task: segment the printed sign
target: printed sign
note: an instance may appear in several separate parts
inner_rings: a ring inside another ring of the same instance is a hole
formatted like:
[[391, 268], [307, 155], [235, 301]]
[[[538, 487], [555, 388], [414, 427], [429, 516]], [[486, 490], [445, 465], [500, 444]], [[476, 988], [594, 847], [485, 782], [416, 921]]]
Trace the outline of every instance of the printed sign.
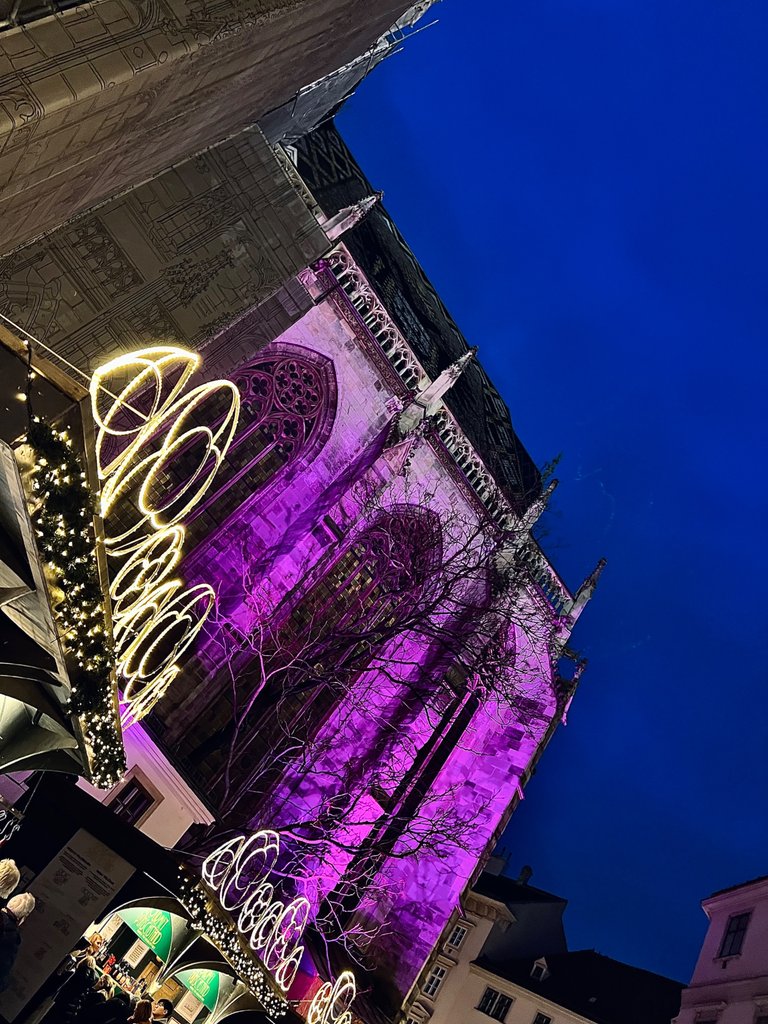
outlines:
[[123, 923], [119, 914], [113, 914], [98, 931], [102, 936], [105, 943], [109, 942], [119, 929]]
[[179, 1017], [188, 1024], [191, 1024], [198, 1016], [203, 1008], [203, 1004], [188, 990], [174, 1007], [174, 1015]]
[[143, 958], [145, 954], [149, 951], [149, 947], [138, 938], [132, 945], [122, 959], [131, 967], [135, 969]]
[[8, 987], [0, 995], [0, 1013], [9, 1022], [14, 1021], [40, 987], [75, 945], [88, 928], [134, 873], [134, 868], [118, 854], [84, 830], [79, 830], [32, 882], [30, 889], [37, 901], [34, 911], [21, 927], [21, 945], [9, 979]]
[[120, 911], [120, 917], [153, 952], [165, 962], [167, 961], [171, 950], [173, 935], [173, 928], [172, 915], [166, 911], [145, 907], [140, 908], [128, 908]]
[[218, 997], [221, 977], [220, 972], [208, 969], [199, 968], [197, 969], [184, 970], [177, 972], [176, 977], [206, 1008], [212, 1011], [215, 1007]]

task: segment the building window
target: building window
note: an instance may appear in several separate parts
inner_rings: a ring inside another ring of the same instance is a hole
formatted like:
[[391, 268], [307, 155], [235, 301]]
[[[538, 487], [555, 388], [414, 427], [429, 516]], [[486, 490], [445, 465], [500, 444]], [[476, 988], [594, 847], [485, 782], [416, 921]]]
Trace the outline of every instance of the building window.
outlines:
[[[187, 533], [194, 543], [200, 542], [208, 529], [222, 523], [259, 490], [272, 481], [291, 463], [322, 445], [330, 432], [336, 413], [336, 380], [331, 363], [326, 358], [293, 346], [285, 346], [278, 349], [268, 348], [262, 358], [235, 372], [232, 378], [240, 391], [241, 405], [238, 431], [216, 476], [215, 485], [189, 519]], [[196, 451], [190, 458], [198, 458]]]
[[549, 1016], [542, 1013], [537, 1013], [534, 1019], [533, 1024], [552, 1024], [552, 1018]]
[[447, 941], [447, 945], [455, 949], [459, 949], [468, 933], [468, 929], [465, 927], [460, 925], [456, 925], [450, 935]]
[[495, 1020], [503, 1022], [513, 1002], [513, 999], [491, 988], [487, 987], [477, 1009]]
[[541, 962], [536, 962], [532, 967], [530, 974], [531, 978], [536, 981], [542, 981], [547, 977], [548, 971], [545, 963]]
[[129, 825], [136, 826], [155, 803], [154, 798], [134, 775], [125, 784], [110, 801], [108, 805], [114, 814], [122, 821]]
[[447, 969], [436, 965], [432, 970], [423, 987], [423, 994], [431, 998], [434, 997], [441, 985], [447, 973]]
[[719, 953], [719, 958], [733, 956], [740, 954], [751, 914], [752, 913], [749, 912], [731, 916], [726, 927]]
[[[255, 636], [261, 639], [260, 657], [251, 673], [244, 673], [248, 690], [237, 697], [251, 706], [250, 719], [240, 727], [240, 744], [232, 761], [246, 769], [229, 792], [235, 802], [252, 789], [255, 778], [264, 793], [270, 773], [284, 769], [288, 752], [300, 750], [338, 700], [343, 686], [365, 669], [379, 647], [397, 634], [400, 623], [407, 622], [427, 586], [434, 582], [443, 557], [439, 518], [434, 513], [417, 506], [399, 505], [382, 511], [358, 534], [333, 550], [312, 573], [315, 577], [300, 600], [292, 608], [293, 593]], [[222, 786], [230, 749], [233, 715], [232, 705], [225, 697], [194, 725], [188, 736], [189, 761], [198, 778], [214, 778]], [[260, 675], [259, 660], [270, 668]]]

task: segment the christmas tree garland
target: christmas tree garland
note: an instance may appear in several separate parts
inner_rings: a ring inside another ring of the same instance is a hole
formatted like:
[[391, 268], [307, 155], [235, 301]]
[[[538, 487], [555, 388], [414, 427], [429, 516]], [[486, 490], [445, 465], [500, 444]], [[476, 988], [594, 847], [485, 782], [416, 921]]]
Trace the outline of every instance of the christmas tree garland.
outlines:
[[95, 502], [79, 460], [66, 431], [57, 431], [34, 416], [29, 425], [27, 440], [33, 453], [32, 486], [37, 505], [32, 517], [42, 555], [62, 595], [56, 614], [65, 648], [77, 667], [67, 712], [82, 719], [87, 740], [93, 751], [92, 781], [102, 787], [114, 786], [125, 770], [124, 751], [113, 708], [112, 679], [115, 661], [112, 642], [105, 615], [104, 600], [95, 554], [95, 538], [92, 526]]

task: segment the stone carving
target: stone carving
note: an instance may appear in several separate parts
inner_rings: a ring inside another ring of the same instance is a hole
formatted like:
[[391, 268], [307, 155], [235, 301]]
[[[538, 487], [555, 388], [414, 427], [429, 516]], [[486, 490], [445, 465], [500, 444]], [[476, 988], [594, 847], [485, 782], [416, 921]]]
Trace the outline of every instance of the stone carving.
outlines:
[[[431, 382], [414, 353], [359, 267], [343, 244], [339, 244], [328, 256], [326, 262], [355, 308], [369, 332], [381, 348], [406, 385], [414, 392], [424, 391]], [[521, 526], [520, 518], [508, 501], [449, 409], [444, 404], [430, 419], [434, 432], [453, 459], [464, 478], [496, 524], [504, 531], [519, 533]], [[521, 547], [521, 563], [558, 615], [571, 599], [568, 590], [541, 553], [534, 541], [528, 538]]]
[[93, 216], [85, 223], [68, 233], [67, 239], [89, 270], [111, 298], [116, 298], [142, 282], [142, 278], [128, 259], [123, 248], [117, 244], [101, 220]]
[[165, 277], [175, 288], [182, 304], [186, 305], [190, 303], [202, 292], [207, 289], [219, 273], [226, 268], [230, 268], [234, 265], [232, 254], [226, 250], [204, 260], [196, 261], [188, 257], [184, 257], [165, 270]]
[[360, 269], [345, 246], [340, 245], [329, 254], [327, 260], [334, 274], [360, 315], [363, 321], [407, 386], [414, 391], [420, 390], [429, 383], [429, 378]]

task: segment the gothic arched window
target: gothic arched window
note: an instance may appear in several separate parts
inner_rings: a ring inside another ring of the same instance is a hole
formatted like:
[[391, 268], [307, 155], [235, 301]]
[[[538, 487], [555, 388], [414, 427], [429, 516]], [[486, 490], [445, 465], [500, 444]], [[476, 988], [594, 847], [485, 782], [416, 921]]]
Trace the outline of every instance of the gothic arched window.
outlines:
[[195, 534], [203, 535], [202, 527], [215, 528], [265, 486], [272, 483], [292, 464], [312, 457], [327, 439], [335, 416], [336, 400], [336, 380], [330, 360], [296, 346], [272, 345], [257, 359], [231, 376], [241, 395], [241, 411], [238, 431], [215, 480], [213, 492], [202, 505], [195, 520], [193, 530]]
[[[259, 692], [238, 739], [238, 763], [249, 775], [265, 758], [279, 765], [279, 755], [292, 739], [302, 743], [333, 705], [342, 698], [352, 679], [367, 667], [386, 643], [407, 627], [408, 618], [442, 561], [441, 527], [435, 513], [413, 506], [397, 506], [377, 514], [374, 520], [330, 554], [304, 582], [302, 598], [277, 610], [264, 625], [261, 655], [242, 676], [241, 708], [250, 693]], [[222, 698], [188, 735], [197, 743], [192, 759], [197, 769], [215, 778], [227, 758], [226, 746], [234, 713], [229, 698]], [[267, 678], [261, 675], [259, 665], [268, 665]]]
[[410, 506], [399, 506], [381, 513], [335, 556], [331, 563], [288, 616], [283, 630], [289, 634], [303, 635], [303, 644], [316, 635], [319, 643], [326, 642], [331, 632], [349, 632], [352, 638], [370, 630], [378, 624], [389, 631], [398, 621], [402, 622], [421, 593], [430, 573], [439, 565], [441, 550], [439, 523], [433, 513]]

